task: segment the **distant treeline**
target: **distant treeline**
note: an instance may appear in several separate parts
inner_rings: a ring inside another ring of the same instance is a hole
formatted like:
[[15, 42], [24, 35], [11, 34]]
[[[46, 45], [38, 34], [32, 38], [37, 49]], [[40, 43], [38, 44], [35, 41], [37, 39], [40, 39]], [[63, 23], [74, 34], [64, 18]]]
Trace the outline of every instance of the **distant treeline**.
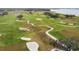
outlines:
[[44, 12], [44, 15], [46, 15], [52, 18], [70, 18], [77, 17], [75, 15], [71, 15], [63, 14], [52, 12]]
[[45, 11], [44, 14], [45, 15], [46, 15], [52, 18], [72, 18], [77, 16], [74, 15], [70, 15], [66, 14], [56, 13], [53, 11], [49, 11], [52, 9], [49, 9], [45, 8], [47, 9], [43, 8], [0, 8], [0, 14], [4, 13], [4, 11], [31, 11], [29, 12], [34, 11]]
[[25, 9], [25, 11], [50, 11], [50, 9], [42, 9], [36, 8], [38, 9]]
[[9, 11], [50, 11], [50, 9], [44, 8], [0, 8], [0, 11], [6, 10]]

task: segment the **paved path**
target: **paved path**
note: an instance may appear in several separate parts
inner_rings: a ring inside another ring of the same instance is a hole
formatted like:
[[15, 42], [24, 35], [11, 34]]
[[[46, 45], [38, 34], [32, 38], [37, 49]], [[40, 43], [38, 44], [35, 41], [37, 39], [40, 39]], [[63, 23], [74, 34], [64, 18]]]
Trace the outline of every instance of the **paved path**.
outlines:
[[46, 33], [46, 35], [47, 35], [51, 38], [56, 41], [57, 40], [59, 40], [52, 35], [48, 33], [54, 29], [55, 28], [50, 27], [50, 29], [44, 33]]
[[59, 40], [52, 35], [48, 33], [53, 30], [54, 30], [54, 28], [46, 25], [38, 25], [40, 26], [44, 26], [51, 29], [49, 29], [49, 30], [45, 32], [46, 34], [47, 35], [54, 40]]

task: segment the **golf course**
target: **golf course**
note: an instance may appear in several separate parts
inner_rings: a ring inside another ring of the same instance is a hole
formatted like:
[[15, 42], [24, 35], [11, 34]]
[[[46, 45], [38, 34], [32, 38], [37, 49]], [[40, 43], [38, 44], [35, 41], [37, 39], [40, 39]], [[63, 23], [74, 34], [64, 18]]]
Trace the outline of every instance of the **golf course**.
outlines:
[[[38, 51], [50, 51], [55, 48], [62, 49], [60, 50], [64, 50], [66, 49], [63, 48], [60, 48], [57, 44], [56, 42], [59, 42], [64, 40], [65, 42], [66, 48], [67, 48], [67, 44], [69, 46], [67, 50], [79, 50], [79, 16], [74, 16], [70, 15], [72, 16], [62, 14], [60, 13], [56, 13], [52, 11], [36, 11], [32, 10], [32, 11], [23, 10], [17, 11], [19, 10], [9, 10], [3, 9], [7, 11], [0, 12], [3, 14], [0, 14], [0, 51], [29, 51], [29, 49], [27, 45], [26, 44], [26, 43], [31, 42], [35, 42], [37, 43], [39, 47], [38, 46]], [[74, 45], [73, 42], [71, 44], [68, 42], [72, 42], [71, 41], [75, 41]], [[28, 40], [22, 40], [24, 37], [25, 39], [28, 38]], [[47, 31], [47, 35], [46, 33]], [[52, 37], [54, 38], [51, 38]], [[56, 39], [58, 40], [55, 40]]]

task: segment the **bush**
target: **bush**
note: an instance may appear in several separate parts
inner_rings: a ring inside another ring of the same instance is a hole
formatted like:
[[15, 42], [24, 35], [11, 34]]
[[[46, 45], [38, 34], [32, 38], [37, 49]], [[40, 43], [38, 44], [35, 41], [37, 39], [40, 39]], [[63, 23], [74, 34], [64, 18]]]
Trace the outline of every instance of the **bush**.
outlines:
[[18, 15], [17, 17], [20, 21], [23, 17], [23, 15]]
[[[56, 48], [57, 47], [60, 49], [68, 51], [74, 50], [72, 51], [78, 51], [79, 49], [79, 40], [74, 39], [70, 38], [71, 39], [66, 39], [60, 40], [55, 44], [57, 44]], [[63, 43], [64, 45], [65, 46], [62, 45]]]
[[44, 12], [44, 15], [46, 15], [52, 18], [57, 18], [57, 15], [54, 13], [48, 12]]
[[66, 17], [62, 14], [51, 12], [44, 12], [44, 15], [46, 15], [52, 18], [64, 18]]
[[66, 18], [70, 18], [77, 17], [75, 15], [65, 15]]
[[3, 15], [8, 15], [8, 12], [3, 12]]

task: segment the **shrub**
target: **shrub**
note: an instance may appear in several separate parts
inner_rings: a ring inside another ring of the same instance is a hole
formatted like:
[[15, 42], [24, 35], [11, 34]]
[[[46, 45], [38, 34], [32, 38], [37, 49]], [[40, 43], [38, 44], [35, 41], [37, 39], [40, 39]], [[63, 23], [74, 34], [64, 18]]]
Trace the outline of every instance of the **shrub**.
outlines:
[[20, 21], [23, 17], [23, 15], [18, 15], [17, 17]]
[[70, 38], [71, 39], [66, 39], [60, 40], [55, 44], [57, 44], [56, 47], [58, 47], [60, 49], [68, 51], [74, 50], [72, 51], [78, 51], [79, 49], [79, 40], [74, 39]]
[[4, 11], [6, 12], [3, 12], [3, 15], [8, 15], [8, 12]]

